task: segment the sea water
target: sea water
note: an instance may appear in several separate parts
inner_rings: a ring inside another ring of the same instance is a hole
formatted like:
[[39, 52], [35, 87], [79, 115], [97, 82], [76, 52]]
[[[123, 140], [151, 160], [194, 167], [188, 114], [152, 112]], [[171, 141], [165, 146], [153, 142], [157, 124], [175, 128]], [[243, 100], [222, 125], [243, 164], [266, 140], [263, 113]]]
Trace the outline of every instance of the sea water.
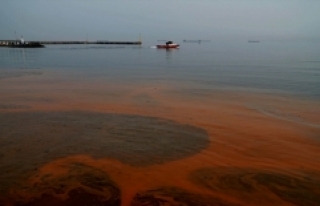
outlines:
[[319, 99], [320, 95], [320, 63], [319, 59], [320, 51], [319, 43], [309, 42], [263, 42], [258, 43], [238, 42], [218, 42], [188, 43], [181, 41], [179, 49], [156, 49], [152, 46], [158, 43], [149, 41], [148, 43], [136, 46], [116, 45], [48, 45], [44, 48], [0, 48], [0, 69], [12, 71], [16, 69], [38, 69], [42, 71], [51, 70], [71, 71], [89, 77], [98, 77], [102, 75], [115, 79], [130, 81], [152, 81], [156, 79], [182, 81], [195, 84], [194, 86], [208, 89], [219, 88], [238, 90], [256, 90], [262, 92], [279, 92]]
[[319, 45], [309, 42], [262, 42], [258, 43], [210, 41], [199, 44], [175, 41], [180, 44], [180, 49], [164, 50], [153, 47], [160, 42], [151, 39], [140, 46], [108, 45], [48, 45], [40, 49], [0, 48], [0, 205], [40, 205], [44, 202], [59, 205], [71, 205], [103, 203], [107, 205], [136, 205], [166, 202], [170, 205], [242, 205], [299, 204], [318, 205], [320, 197], [319, 190], [320, 177], [319, 164], [319, 127], [320, 74]]

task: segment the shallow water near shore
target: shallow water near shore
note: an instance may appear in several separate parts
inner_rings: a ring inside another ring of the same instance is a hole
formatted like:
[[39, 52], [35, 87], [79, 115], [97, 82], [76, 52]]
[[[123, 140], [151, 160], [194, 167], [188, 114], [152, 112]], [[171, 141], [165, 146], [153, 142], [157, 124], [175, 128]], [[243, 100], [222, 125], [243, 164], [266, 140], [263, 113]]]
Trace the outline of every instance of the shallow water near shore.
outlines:
[[[76, 205], [80, 203], [92, 205], [315, 205], [320, 205], [320, 105], [319, 101], [320, 87], [320, 64], [317, 60], [318, 48], [307, 43], [294, 45], [269, 43], [229, 45], [224, 48], [221, 43], [187, 44], [181, 43], [180, 50], [156, 50], [145, 44], [141, 47], [113, 46], [49, 46], [43, 49], [22, 49], [0, 48], [0, 198], [0, 205]], [[304, 48], [303, 52], [293, 48]]]

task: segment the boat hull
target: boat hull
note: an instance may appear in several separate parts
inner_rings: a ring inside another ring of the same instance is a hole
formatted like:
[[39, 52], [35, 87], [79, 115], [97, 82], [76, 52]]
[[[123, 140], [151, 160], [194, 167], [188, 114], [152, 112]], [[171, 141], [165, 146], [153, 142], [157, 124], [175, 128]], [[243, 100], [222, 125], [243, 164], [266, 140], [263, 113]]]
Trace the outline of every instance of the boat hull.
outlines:
[[170, 44], [168, 45], [156, 45], [157, 48], [162, 49], [172, 49], [179, 48], [179, 44]]

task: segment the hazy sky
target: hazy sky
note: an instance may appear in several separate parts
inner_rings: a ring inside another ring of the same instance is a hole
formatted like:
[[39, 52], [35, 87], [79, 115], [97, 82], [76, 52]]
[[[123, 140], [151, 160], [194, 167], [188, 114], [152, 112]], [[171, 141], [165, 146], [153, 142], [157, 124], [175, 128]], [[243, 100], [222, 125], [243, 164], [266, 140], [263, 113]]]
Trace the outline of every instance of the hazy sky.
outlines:
[[0, 39], [15, 39], [15, 30], [18, 37], [23, 35], [26, 40], [85, 40], [87, 35], [90, 40], [137, 40], [141, 32], [143, 40], [174, 39], [181, 40], [185, 39], [236, 40], [246, 40], [250, 39], [269, 40], [320, 40], [320, 0], [126, 0], [91, 0], [29, 0], [25, 1], [19, 0], [0, 0]]

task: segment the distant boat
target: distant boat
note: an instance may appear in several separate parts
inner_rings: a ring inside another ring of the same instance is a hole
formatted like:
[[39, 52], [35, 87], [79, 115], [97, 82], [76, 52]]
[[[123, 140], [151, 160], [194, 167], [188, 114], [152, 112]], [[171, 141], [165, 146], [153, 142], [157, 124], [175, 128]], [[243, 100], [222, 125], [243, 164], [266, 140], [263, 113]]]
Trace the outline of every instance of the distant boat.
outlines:
[[257, 40], [249, 40], [248, 43], [259, 43], [261, 41]]
[[162, 49], [170, 49], [179, 48], [179, 44], [175, 44], [171, 41], [167, 41], [166, 44], [158, 45], [156, 45], [157, 48]]
[[168, 45], [166, 44], [164, 45], [157, 45], [156, 44], [157, 48], [162, 49], [168, 49], [175, 48], [179, 48], [179, 44], [172, 44]]

